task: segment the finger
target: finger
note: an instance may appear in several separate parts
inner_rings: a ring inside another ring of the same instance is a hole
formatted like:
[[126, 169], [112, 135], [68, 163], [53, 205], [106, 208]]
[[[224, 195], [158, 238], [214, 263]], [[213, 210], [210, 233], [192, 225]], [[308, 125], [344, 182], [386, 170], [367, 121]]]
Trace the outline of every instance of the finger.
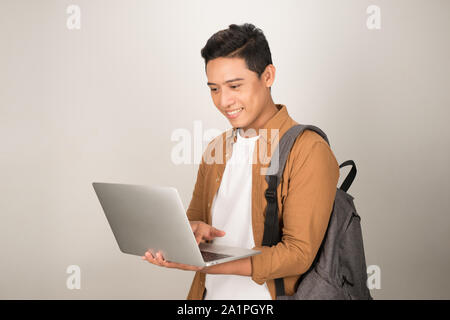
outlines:
[[213, 234], [217, 236], [223, 236], [225, 235], [225, 231], [217, 229], [218, 228], [212, 227]]
[[150, 252], [146, 252], [142, 258], [148, 262], [153, 263], [154, 263], [153, 260], [153, 259], [149, 253]]
[[144, 256], [147, 261], [153, 264], [157, 264], [157, 262], [151, 252], [147, 251]]
[[158, 253], [154, 256], [151, 252], [147, 252], [146, 256], [147, 256], [148, 259], [147, 260], [153, 264], [160, 266], [164, 266], [164, 261], [161, 257], [161, 255], [158, 255]]
[[145, 252], [149, 254], [151, 258], [155, 258], [155, 256], [152, 252], [152, 249], [149, 249]]
[[207, 238], [207, 240], [212, 240], [216, 237], [223, 237], [225, 234], [225, 232], [221, 230], [217, 229], [213, 227], [210, 230], [209, 234]]
[[158, 264], [163, 265], [165, 264], [165, 261], [163, 256], [161, 252], [159, 250], [156, 254], [156, 262], [157, 260]]

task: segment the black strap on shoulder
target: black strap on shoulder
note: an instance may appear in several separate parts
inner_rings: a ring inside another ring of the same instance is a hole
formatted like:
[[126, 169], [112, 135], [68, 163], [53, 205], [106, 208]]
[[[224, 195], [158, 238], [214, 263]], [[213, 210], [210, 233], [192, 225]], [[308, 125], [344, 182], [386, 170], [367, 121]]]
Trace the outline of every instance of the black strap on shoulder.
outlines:
[[[280, 242], [282, 238], [281, 235], [282, 233], [279, 227], [278, 218], [277, 188], [280, 182], [288, 156], [296, 139], [305, 129], [310, 129], [320, 134], [329, 145], [329, 141], [325, 133], [317, 127], [310, 125], [294, 125], [285, 132], [281, 138], [273, 153], [268, 172], [271, 173], [266, 175], [266, 180], [268, 184], [268, 187], [265, 192], [265, 196], [267, 203], [265, 219], [263, 240], [262, 245], [265, 246], [273, 246]], [[285, 291], [283, 278], [275, 279], [276, 293], [277, 296], [281, 296], [285, 295]]]

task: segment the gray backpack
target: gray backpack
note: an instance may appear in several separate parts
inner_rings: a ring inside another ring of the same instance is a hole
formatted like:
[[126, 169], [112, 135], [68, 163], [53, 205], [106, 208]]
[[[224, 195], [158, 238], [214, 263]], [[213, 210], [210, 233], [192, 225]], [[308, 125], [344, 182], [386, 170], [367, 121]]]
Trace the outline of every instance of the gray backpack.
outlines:
[[[275, 279], [277, 299], [282, 300], [297, 300], [330, 299], [344, 300], [353, 299], [372, 299], [367, 284], [367, 274], [360, 219], [353, 202], [353, 197], [347, 192], [356, 175], [356, 165], [351, 159], [341, 164], [340, 168], [349, 165], [353, 166], [340, 188], [337, 189], [332, 211], [326, 233], [312, 265], [299, 279], [296, 293], [292, 296], [285, 296], [283, 278]], [[278, 159], [278, 171], [265, 176], [269, 186], [265, 193], [267, 202], [263, 242], [263, 246], [272, 246], [281, 241], [281, 231], [278, 225], [278, 219], [277, 188], [285, 166], [286, 161], [293, 144], [297, 138], [306, 129], [312, 130], [321, 135], [329, 145], [328, 138], [322, 130], [312, 125], [294, 125], [282, 137], [273, 155]], [[274, 165], [271, 160], [269, 170]]]

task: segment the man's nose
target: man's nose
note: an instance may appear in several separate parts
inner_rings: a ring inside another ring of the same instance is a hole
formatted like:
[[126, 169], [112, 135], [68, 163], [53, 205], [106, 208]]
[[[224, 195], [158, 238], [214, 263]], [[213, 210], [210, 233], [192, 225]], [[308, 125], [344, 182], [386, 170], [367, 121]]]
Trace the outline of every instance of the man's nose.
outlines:
[[220, 97], [220, 103], [222, 108], [226, 108], [233, 105], [235, 102], [235, 100], [232, 94], [228, 92], [226, 91], [228, 90], [223, 90]]

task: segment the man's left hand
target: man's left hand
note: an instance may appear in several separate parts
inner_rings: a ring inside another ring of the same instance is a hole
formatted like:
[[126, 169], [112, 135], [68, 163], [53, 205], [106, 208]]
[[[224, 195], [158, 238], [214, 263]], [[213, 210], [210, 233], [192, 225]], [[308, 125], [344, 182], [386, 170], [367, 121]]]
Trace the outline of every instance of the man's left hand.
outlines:
[[150, 251], [147, 251], [143, 257], [141, 259], [146, 260], [152, 264], [168, 268], [173, 268], [188, 271], [201, 271], [205, 269], [205, 267], [200, 267], [189, 265], [172, 262], [166, 261], [163, 256], [161, 252], [157, 252], [155, 258]]

